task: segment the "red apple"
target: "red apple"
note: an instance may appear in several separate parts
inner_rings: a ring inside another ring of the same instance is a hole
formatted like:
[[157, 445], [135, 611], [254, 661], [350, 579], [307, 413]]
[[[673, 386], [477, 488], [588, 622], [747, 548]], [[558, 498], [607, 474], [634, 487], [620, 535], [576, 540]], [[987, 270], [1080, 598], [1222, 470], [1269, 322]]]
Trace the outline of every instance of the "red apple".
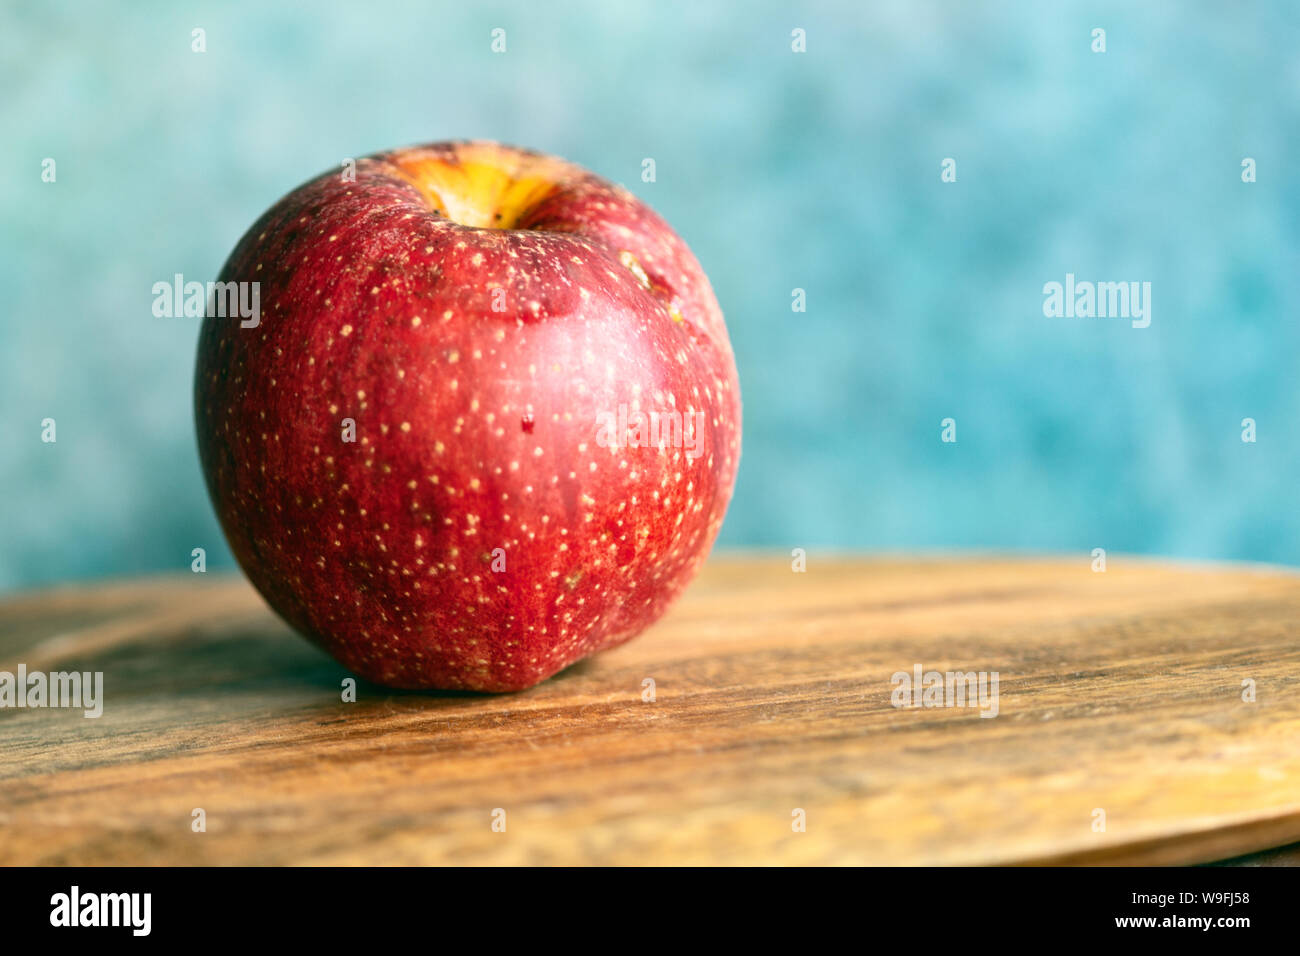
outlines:
[[195, 387], [199, 452], [211, 497], [234, 554], [254, 585], [285, 619], [356, 673], [390, 687], [507, 691], [529, 687], [589, 654], [627, 641], [659, 617], [700, 568], [721, 526], [739, 463], [741, 414], [737, 374], [723, 317], [705, 274], [686, 245], [660, 217], [628, 191], [561, 159], [493, 143], [437, 143], [378, 154], [311, 181], [279, 201], [240, 239], [219, 281], [260, 283], [257, 319], [206, 317], [200, 334]]

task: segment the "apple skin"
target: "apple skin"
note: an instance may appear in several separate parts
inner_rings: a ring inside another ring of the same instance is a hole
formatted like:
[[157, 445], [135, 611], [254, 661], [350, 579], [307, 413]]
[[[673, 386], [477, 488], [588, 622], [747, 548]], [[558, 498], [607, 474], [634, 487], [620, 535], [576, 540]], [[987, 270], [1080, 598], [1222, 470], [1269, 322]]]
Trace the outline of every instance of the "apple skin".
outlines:
[[[219, 280], [260, 283], [260, 323], [243, 328], [238, 318], [205, 317], [199, 338], [194, 400], [200, 459], [212, 501], [233, 553], [256, 588], [283, 618], [361, 677], [390, 687], [511, 691], [526, 688], [591, 654], [629, 640], [662, 615], [701, 567], [722, 523], [740, 460], [741, 410], [738, 377], [724, 321], [709, 282], [689, 248], [656, 213], [624, 189], [560, 159], [493, 143], [457, 142], [405, 148], [358, 160], [353, 182], [335, 171], [308, 182], [278, 202], [240, 239]], [[620, 408], [704, 414], [699, 447], [598, 443], [600, 418]], [[346, 441], [346, 418], [355, 421], [354, 441]]]

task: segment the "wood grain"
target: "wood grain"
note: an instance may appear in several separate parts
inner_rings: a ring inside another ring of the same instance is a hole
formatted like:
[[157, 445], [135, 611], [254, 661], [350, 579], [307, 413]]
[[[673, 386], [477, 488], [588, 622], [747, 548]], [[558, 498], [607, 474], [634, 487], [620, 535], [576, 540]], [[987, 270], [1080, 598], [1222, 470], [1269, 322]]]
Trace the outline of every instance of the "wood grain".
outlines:
[[[343, 670], [280, 623], [242, 580], [202, 575], [56, 590], [0, 602], [0, 669], [103, 671], [106, 703], [101, 719], [58, 709], [0, 709], [0, 862], [8, 864], [284, 864], [427, 863], [784, 864], [1185, 863], [1225, 858], [1300, 840], [1300, 577], [1277, 569], [1173, 566], [1113, 558], [1104, 574], [1079, 560], [859, 560], [813, 556], [801, 575], [784, 558], [736, 557], [714, 560], [667, 619], [631, 644], [584, 662], [530, 691], [508, 696], [396, 693], [362, 683], [356, 704], [341, 701]], [[890, 675], [920, 664], [926, 669], [999, 672], [999, 714], [988, 720], [971, 708], [895, 708]], [[206, 811], [207, 832], [191, 831], [192, 809]], [[807, 832], [791, 830], [796, 807], [806, 811]], [[496, 807], [506, 811], [506, 832], [491, 829]], [[1256, 702], [1241, 699], [1244, 679], [1255, 681]], [[644, 679], [657, 683], [654, 702], [642, 700]], [[1106, 813], [1105, 832], [1093, 832], [1098, 807]]]

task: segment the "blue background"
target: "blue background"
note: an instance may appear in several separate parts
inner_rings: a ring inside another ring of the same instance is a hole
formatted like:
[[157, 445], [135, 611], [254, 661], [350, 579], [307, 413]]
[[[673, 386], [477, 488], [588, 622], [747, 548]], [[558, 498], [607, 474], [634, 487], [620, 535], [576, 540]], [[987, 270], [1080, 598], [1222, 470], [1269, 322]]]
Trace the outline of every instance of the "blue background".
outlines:
[[[722, 545], [820, 549], [1008, 549], [1061, 552], [1122, 551], [1299, 564], [1300, 349], [1299, 6], [1291, 3], [827, 3], [341, 3], [282, 8], [258, 1], [198, 4], [45, 2], [5, 12], [0, 23], [0, 476], [0, 590], [66, 579], [188, 568], [191, 547], [207, 546], [212, 567], [230, 564], [197, 467], [190, 395], [197, 321], [153, 318], [151, 285], [178, 272], [206, 281], [253, 219], [290, 188], [347, 158], [406, 143], [465, 137], [494, 138], [557, 153], [627, 185], [657, 208], [689, 242], [712, 279], [732, 331], [746, 408], [743, 467]], [[1153, 324], [1142, 331], [1119, 319], [1045, 319], [1041, 286], [1070, 272], [1083, 279], [1151, 281]], [[958, 443], [940, 442], [942, 418], [957, 419]], [[40, 442], [40, 421], [58, 420], [57, 444]], [[508, 53], [490, 52], [492, 28], [506, 28]], [[42, 158], [57, 159], [58, 183], [41, 183]], [[1242, 157], [1258, 161], [1258, 183], [1241, 182]], [[1258, 443], [1241, 442], [1242, 418], [1258, 421]], [[791, 313], [792, 288], [807, 289], [807, 313]], [[943, 158], [957, 159], [957, 183], [939, 181]], [[657, 160], [657, 183], [640, 182], [642, 158]], [[792, 28], [807, 30], [807, 53], [791, 53]], [[1091, 52], [1093, 27], [1107, 29], [1107, 53]], [[191, 53], [192, 28], [206, 29], [207, 53]]]

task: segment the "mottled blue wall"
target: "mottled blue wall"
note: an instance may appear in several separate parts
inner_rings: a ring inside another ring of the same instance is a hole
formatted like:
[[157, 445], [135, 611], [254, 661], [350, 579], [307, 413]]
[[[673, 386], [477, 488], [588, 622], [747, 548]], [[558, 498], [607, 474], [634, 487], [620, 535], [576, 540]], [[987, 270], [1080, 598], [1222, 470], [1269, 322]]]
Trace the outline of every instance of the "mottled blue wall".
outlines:
[[[30, 4], [0, 20], [0, 587], [188, 566], [190, 548], [207, 545], [214, 565], [229, 563], [197, 469], [189, 399], [196, 321], [151, 316], [151, 284], [176, 274], [209, 279], [252, 219], [292, 186], [347, 157], [402, 143], [454, 137], [492, 137], [557, 153], [629, 185], [677, 226], [710, 274], [731, 326], [746, 404], [744, 461], [723, 544], [785, 548], [1119, 550], [1300, 563], [1300, 386], [1299, 382], [1300, 7], [1292, 3], [732, 3], [333, 3], [287, 10], [257, 2]], [[1042, 285], [1065, 277], [1152, 282], [1152, 323], [1043, 317]], [[488, 34], [505, 27], [509, 52], [493, 55]], [[42, 418], [58, 420], [57, 444], [40, 442]], [[957, 444], [940, 442], [942, 418], [957, 419]], [[656, 158], [658, 182], [640, 182], [642, 157]], [[40, 182], [42, 158], [57, 159], [57, 183]], [[957, 159], [957, 183], [940, 182], [942, 158]], [[1241, 182], [1242, 157], [1258, 161], [1258, 182]], [[807, 30], [807, 53], [790, 52], [792, 28]], [[1090, 51], [1092, 28], [1107, 29], [1107, 53]], [[807, 290], [807, 313], [791, 313], [792, 288]], [[1242, 418], [1258, 421], [1258, 442], [1241, 442]], [[191, 53], [193, 27], [206, 29], [207, 53]]]

